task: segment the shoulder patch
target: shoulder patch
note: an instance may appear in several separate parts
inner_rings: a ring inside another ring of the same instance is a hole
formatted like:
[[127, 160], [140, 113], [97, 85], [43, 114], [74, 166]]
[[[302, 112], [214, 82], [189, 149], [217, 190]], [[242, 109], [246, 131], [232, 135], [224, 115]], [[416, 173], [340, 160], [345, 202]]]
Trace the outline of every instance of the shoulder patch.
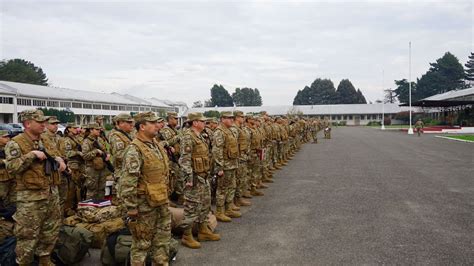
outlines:
[[14, 148], [10, 150], [10, 154], [13, 158], [14, 157], [18, 156], [19, 152], [16, 148]]

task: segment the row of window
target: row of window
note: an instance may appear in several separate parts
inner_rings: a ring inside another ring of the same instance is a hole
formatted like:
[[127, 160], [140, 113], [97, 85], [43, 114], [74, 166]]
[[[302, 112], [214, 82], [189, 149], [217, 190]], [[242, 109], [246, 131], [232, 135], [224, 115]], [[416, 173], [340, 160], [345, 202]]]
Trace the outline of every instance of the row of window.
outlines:
[[[331, 119], [332, 120], [351, 120], [355, 119], [366, 120], [378, 120], [382, 119], [382, 115], [380, 114], [366, 114], [368, 115], [363, 114], [361, 115], [356, 115], [358, 116], [352, 115], [328, 115], [327, 117]], [[319, 118], [322, 119], [326, 116], [320, 116]], [[390, 114], [386, 114], [387, 117]]]
[[[154, 107], [143, 107], [124, 105], [118, 105], [96, 104], [76, 102], [65, 102], [28, 99], [26, 98], [17, 98], [17, 105], [29, 106], [46, 107], [78, 108], [89, 109], [108, 110], [131, 111], [137, 111], [135, 112], [144, 111], [149, 111], [158, 112], [162, 109]], [[13, 104], [13, 98], [7, 97], [0, 97], [0, 103], [6, 103]]]

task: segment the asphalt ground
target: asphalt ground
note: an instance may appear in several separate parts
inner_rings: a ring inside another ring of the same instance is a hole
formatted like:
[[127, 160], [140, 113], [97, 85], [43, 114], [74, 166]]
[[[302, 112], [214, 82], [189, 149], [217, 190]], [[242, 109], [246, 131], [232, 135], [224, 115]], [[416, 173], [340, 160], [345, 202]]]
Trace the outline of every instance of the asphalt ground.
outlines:
[[266, 196], [252, 199], [253, 206], [243, 208], [243, 217], [236, 219], [231, 223], [219, 223], [218, 230], [222, 238], [219, 242], [204, 242], [202, 249], [196, 250], [181, 247], [174, 265], [271, 265], [384, 264], [424, 264], [447, 265], [474, 264], [474, 144], [446, 140], [429, 135], [419, 137], [407, 135], [399, 131], [382, 131], [378, 129], [359, 127], [342, 127], [333, 129], [331, 140], [324, 140], [321, 133], [319, 144], [306, 144], [283, 170], [277, 171], [270, 188], [264, 190]]

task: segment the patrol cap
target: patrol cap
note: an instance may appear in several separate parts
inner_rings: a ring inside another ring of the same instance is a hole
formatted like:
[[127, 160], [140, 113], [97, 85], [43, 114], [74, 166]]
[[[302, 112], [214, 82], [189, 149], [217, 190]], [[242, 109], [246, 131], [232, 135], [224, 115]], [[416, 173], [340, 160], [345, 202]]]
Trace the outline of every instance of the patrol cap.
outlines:
[[116, 122], [122, 121], [127, 122], [134, 122], [134, 120], [132, 116], [128, 113], [121, 113], [117, 115], [116, 115], [113, 120]]
[[90, 129], [97, 129], [99, 130], [103, 128], [97, 123], [92, 123], [90, 124], [89, 124], [87, 128]]
[[22, 122], [30, 120], [34, 120], [38, 122], [44, 122], [50, 117], [44, 116], [44, 113], [40, 110], [33, 109], [31, 110], [26, 110], [20, 113], [20, 119]]
[[216, 123], [217, 125], [218, 121], [217, 118], [213, 117], [208, 117], [210, 118], [206, 118], [206, 122], [211, 123]]
[[206, 119], [201, 112], [196, 112], [192, 113], [189, 113], [188, 116], [188, 121], [197, 121], [195, 120], [200, 121], [206, 121]]
[[101, 115], [97, 116], [95, 118], [96, 122], [97, 120], [101, 120], [102, 119], [103, 121], [104, 117]]
[[157, 122], [159, 122], [160, 123], [165, 121], [164, 118], [160, 117], [159, 116]]
[[166, 116], [168, 117], [166, 118], [178, 118], [178, 114], [175, 112], [167, 112]]
[[144, 112], [136, 114], [134, 117], [135, 122], [139, 123], [142, 122], [157, 122], [160, 118], [150, 111], [151, 112]]
[[68, 122], [70, 123], [67, 123], [66, 128], [79, 128], [80, 126], [72, 122]]
[[56, 116], [51, 116], [48, 118], [48, 122], [49, 124], [60, 123], [60, 122], [57, 118]]
[[239, 110], [235, 110], [233, 113], [236, 118], [237, 116], [240, 117], [245, 117], [244, 112]]
[[234, 116], [232, 112], [230, 111], [223, 111], [220, 113], [220, 117], [223, 118], [234, 118]]
[[251, 114], [246, 114], [245, 118], [248, 120], [255, 120], [255, 116]]

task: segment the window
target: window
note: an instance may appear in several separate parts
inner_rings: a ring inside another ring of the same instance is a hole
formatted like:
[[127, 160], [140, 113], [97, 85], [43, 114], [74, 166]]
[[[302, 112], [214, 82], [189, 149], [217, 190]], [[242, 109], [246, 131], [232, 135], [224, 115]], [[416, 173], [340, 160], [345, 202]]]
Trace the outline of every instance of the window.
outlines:
[[13, 98], [11, 97], [0, 97], [0, 103], [9, 104], [13, 104]]
[[145, 108], [144, 107], [140, 107], [140, 111], [145, 111]]
[[77, 102], [73, 102], [72, 105], [73, 108], [82, 108], [82, 103]]
[[126, 106], [126, 110], [128, 111], [132, 111], [133, 110], [132, 106]]
[[46, 101], [44, 100], [33, 100], [32, 103], [33, 101], [33, 106], [46, 106]]
[[108, 105], [102, 105], [102, 109], [106, 110], [110, 110], [110, 107], [112, 106]]
[[134, 106], [133, 109], [133, 111], [139, 111], [139, 107], [138, 106]]
[[102, 106], [99, 104], [94, 104], [93, 107], [93, 109], [102, 109]]
[[337, 117], [337, 120], [341, 120], [342, 118], [341, 114], [340, 116], [339, 114]]
[[344, 115], [343, 118], [343, 120], [347, 120], [347, 115]]
[[59, 107], [59, 102], [55, 101], [47, 101], [47, 106], [50, 107]]
[[351, 115], [349, 115], [349, 120], [352, 120], [353, 118], [353, 116]]
[[31, 99], [19, 98], [18, 97], [17, 102], [18, 105], [31, 106]]
[[87, 103], [83, 103], [83, 108], [86, 109], [92, 109], [92, 104]]
[[109, 106], [111, 107], [111, 110], [118, 110], [118, 106], [114, 105]]
[[60, 102], [60, 107], [66, 108], [70, 108], [71, 106], [71, 102]]
[[126, 110], [125, 106], [119, 106], [119, 110], [122, 111]]

